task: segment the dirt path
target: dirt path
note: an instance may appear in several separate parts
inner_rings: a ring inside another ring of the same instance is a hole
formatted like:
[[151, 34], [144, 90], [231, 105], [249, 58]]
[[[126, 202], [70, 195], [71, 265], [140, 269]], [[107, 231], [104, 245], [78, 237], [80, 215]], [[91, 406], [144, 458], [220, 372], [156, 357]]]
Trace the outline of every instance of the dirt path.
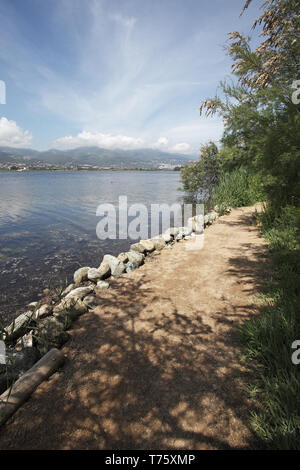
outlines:
[[255, 446], [252, 435], [247, 424], [249, 404], [243, 387], [249, 380], [249, 374], [238, 360], [239, 347], [236, 325], [255, 312], [253, 296], [258, 290], [257, 275], [264, 267], [264, 243], [252, 221], [253, 208], [234, 209], [230, 215], [222, 217], [205, 232], [204, 250], [196, 251], [187, 250], [185, 246], [193, 241], [181, 242], [153, 257], [142, 267], [129, 275], [124, 275], [111, 283], [112, 288], [103, 294], [103, 305], [80, 318], [71, 331], [72, 338], [63, 349], [68, 359], [62, 371], [40, 386], [30, 399], [0, 431], [0, 449], [214, 449], [247, 448]]

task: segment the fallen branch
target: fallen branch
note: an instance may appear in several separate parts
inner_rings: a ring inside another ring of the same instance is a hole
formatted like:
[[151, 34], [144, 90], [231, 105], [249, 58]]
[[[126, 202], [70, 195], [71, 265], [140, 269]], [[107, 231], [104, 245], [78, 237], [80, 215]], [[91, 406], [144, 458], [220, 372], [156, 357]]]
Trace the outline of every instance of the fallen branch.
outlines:
[[0, 397], [0, 425], [5, 423], [15, 412], [30, 396], [39, 385], [56, 371], [59, 367], [63, 365], [65, 358], [62, 352], [57, 349], [53, 348], [44, 356], [30, 369], [15, 382], [12, 387], [5, 391]]

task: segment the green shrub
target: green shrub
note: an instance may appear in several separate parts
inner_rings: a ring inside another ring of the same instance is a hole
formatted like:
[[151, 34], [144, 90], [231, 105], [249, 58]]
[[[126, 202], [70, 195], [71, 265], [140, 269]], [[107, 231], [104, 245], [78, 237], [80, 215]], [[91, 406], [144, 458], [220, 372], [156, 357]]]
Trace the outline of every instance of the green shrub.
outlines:
[[268, 247], [270, 252], [272, 264], [270, 277], [265, 281], [263, 301], [260, 314], [252, 318], [241, 326], [240, 330], [245, 349], [245, 356], [248, 361], [255, 360], [256, 373], [260, 383], [256, 389], [255, 399], [259, 404], [259, 412], [252, 413], [252, 424], [256, 432], [266, 443], [268, 447], [276, 449], [300, 449], [300, 395], [299, 366], [294, 365], [291, 360], [292, 351], [291, 346], [296, 339], [300, 339], [300, 318], [299, 314], [300, 296], [300, 238], [299, 234], [300, 220], [300, 213], [296, 208], [288, 206], [281, 210], [281, 214], [274, 217], [274, 210], [270, 208], [266, 209], [261, 218], [263, 234], [269, 243]]
[[246, 168], [239, 168], [230, 173], [223, 174], [220, 179], [218, 187], [216, 187], [213, 196], [214, 204], [217, 204], [220, 208], [233, 207], [248, 206], [264, 199], [264, 197], [261, 184], [258, 177], [245, 169]]

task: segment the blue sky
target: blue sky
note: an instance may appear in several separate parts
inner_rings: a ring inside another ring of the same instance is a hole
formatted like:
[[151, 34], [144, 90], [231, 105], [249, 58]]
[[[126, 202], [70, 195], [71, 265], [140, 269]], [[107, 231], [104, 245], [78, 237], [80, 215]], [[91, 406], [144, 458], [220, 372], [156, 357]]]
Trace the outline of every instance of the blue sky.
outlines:
[[239, 17], [244, 1], [239, 0], [0, 0], [1, 34], [0, 63], [0, 79], [6, 83], [6, 104], [0, 104], [0, 145], [41, 148], [72, 148], [82, 145], [97, 145], [108, 148], [132, 148], [151, 147], [173, 152], [196, 154], [201, 144], [211, 139], [218, 140], [223, 132], [220, 119], [199, 117], [199, 105], [203, 99], [215, 94], [219, 81], [230, 74], [231, 61], [224, 53], [223, 46], [227, 33], [236, 29], [249, 35], [253, 21], [258, 15], [261, 1], [255, 0], [244, 16]]

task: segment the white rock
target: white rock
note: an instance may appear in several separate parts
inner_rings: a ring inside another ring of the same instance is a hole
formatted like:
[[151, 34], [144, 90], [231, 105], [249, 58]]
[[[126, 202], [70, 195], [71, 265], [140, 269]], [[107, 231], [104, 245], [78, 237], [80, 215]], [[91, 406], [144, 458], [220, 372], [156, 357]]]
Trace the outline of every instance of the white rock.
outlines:
[[102, 274], [95, 268], [91, 268], [88, 270], [87, 277], [90, 281], [96, 282], [102, 278]]
[[67, 293], [66, 299], [73, 297], [76, 298], [83, 299], [84, 297], [92, 292], [93, 292], [93, 288], [89, 286], [84, 286], [86, 287], [80, 287], [76, 288], [73, 290], [68, 294]]
[[4, 328], [4, 334], [6, 339], [13, 340], [18, 338], [26, 333], [26, 328], [27, 330], [33, 318], [33, 314], [30, 310], [20, 315], [15, 319], [11, 323], [8, 327]]
[[167, 243], [171, 242], [173, 239], [174, 238], [170, 235], [171, 234], [166, 232], [161, 235], [161, 236], [163, 240]]
[[155, 250], [163, 250], [161, 249], [165, 248], [166, 244], [165, 240], [162, 238], [155, 238], [153, 239], [152, 240], [152, 241], [154, 245]]
[[44, 304], [36, 310], [35, 315], [34, 314], [35, 319], [42, 318], [43, 318], [50, 315], [51, 314], [53, 309], [50, 305], [46, 304]]
[[150, 252], [154, 251], [155, 248], [154, 245], [153, 241], [149, 239], [145, 240], [140, 240], [140, 242], [139, 242], [142, 246], [143, 247], [144, 247], [146, 252]]
[[128, 260], [132, 262], [137, 262], [139, 266], [143, 264], [145, 257], [145, 255], [141, 253], [132, 251], [131, 251], [127, 253], [128, 257]]
[[140, 243], [135, 243], [130, 246], [130, 251], [133, 251], [144, 254], [146, 251], [145, 247]]
[[125, 267], [124, 263], [114, 256], [110, 255], [105, 255], [103, 259], [103, 261], [109, 265], [112, 276], [118, 276], [123, 273], [124, 273], [125, 269]]
[[111, 272], [111, 270], [109, 264], [106, 262], [102, 261], [102, 262], [98, 269], [99, 272], [101, 277], [100, 279], [104, 279], [110, 276]]
[[173, 236], [174, 239], [179, 232], [179, 228], [177, 227], [172, 227], [168, 229], [167, 229], [165, 233], [165, 234], [169, 234], [169, 235]]
[[128, 262], [128, 257], [127, 253], [121, 253], [118, 255], [118, 259], [124, 263], [124, 264]]
[[74, 276], [74, 280], [75, 284], [78, 284], [85, 280], [87, 280], [87, 275], [90, 268], [88, 267], [82, 267], [75, 271]]
[[36, 301], [34, 302], [32, 302], [28, 304], [28, 308], [32, 311], [38, 306], [38, 302]]
[[97, 283], [97, 287], [101, 289], [105, 289], [109, 288], [109, 283], [105, 281], [98, 281]]
[[75, 288], [75, 284], [73, 283], [68, 286], [66, 288], [62, 293], [61, 296], [63, 297], [65, 296]]

